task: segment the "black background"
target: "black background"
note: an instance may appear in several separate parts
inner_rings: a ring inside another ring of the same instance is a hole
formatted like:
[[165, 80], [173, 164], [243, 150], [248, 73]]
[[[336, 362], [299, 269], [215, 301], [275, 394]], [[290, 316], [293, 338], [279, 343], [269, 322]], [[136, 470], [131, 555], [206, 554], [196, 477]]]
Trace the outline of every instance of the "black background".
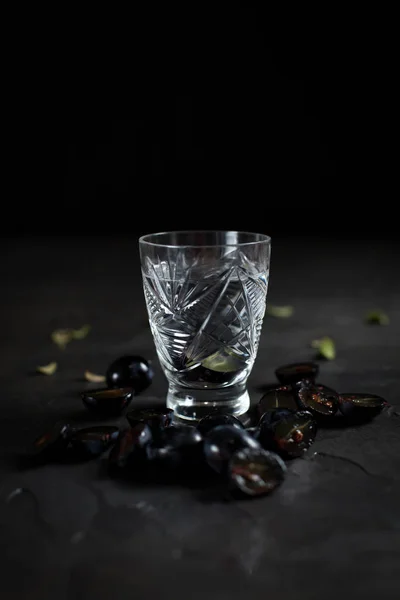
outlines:
[[169, 18], [166, 25], [150, 22], [149, 37], [142, 35], [138, 54], [123, 52], [122, 87], [117, 83], [116, 92], [131, 103], [128, 115], [108, 108], [99, 118], [78, 120], [68, 135], [64, 200], [66, 206], [91, 206], [96, 213], [100, 206], [120, 205], [120, 209], [107, 227], [148, 231], [189, 228], [255, 229], [273, 233], [303, 227], [310, 231], [309, 218], [321, 202], [331, 204], [336, 196], [338, 140], [335, 133], [337, 117], [333, 96], [327, 95], [333, 74], [321, 73], [318, 58], [307, 46], [306, 35], [281, 23], [281, 33], [273, 34], [274, 24], [254, 9], [235, 3], [228, 9], [214, 8]]
[[72, 11], [54, 18], [53, 27], [45, 30], [51, 41], [38, 34], [24, 53], [24, 67], [32, 83], [24, 83], [23, 102], [19, 117], [28, 119], [18, 143], [26, 154], [26, 174], [18, 169], [18, 180], [28, 184], [28, 194], [23, 209], [19, 199], [9, 204], [14, 217], [2, 222], [3, 233], [84, 234], [108, 233], [117, 235], [173, 229], [245, 229], [265, 232], [271, 235], [328, 236], [355, 238], [396, 236], [396, 222], [391, 218], [393, 159], [391, 152], [390, 80], [385, 71], [390, 55], [379, 40], [383, 31], [370, 15], [330, 10], [318, 11], [292, 7], [272, 8], [253, 2], [233, 2], [226, 4], [196, 3], [185, 8], [181, 5], [152, 4], [131, 13], [97, 9], [87, 14]]

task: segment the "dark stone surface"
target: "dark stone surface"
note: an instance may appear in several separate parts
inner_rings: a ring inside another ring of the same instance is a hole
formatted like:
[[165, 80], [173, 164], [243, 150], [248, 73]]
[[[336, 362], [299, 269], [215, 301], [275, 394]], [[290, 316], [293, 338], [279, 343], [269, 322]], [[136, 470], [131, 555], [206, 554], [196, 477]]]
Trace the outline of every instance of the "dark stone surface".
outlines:
[[[156, 372], [152, 386], [143, 394], [142, 402], [150, 404], [165, 397], [166, 381], [160, 370], [149, 331], [140, 279], [137, 239], [78, 238], [7, 240], [1, 241], [1, 322], [0, 507], [1, 597], [7, 600], [27, 598], [34, 600], [88, 600], [174, 597], [179, 599], [285, 598], [397, 598], [400, 590], [400, 246], [391, 242], [308, 240], [273, 240], [269, 301], [274, 304], [292, 304], [296, 310], [292, 319], [265, 319], [258, 358], [248, 384], [253, 404], [260, 400], [263, 385], [274, 381], [274, 369], [281, 364], [315, 358], [309, 341], [330, 334], [337, 342], [337, 359], [320, 363], [320, 381], [342, 392], [365, 391], [382, 395], [394, 406], [363, 427], [321, 429], [307, 458], [290, 461], [285, 483], [270, 497], [247, 501], [229, 500], [208, 489], [170, 485], [129, 484], [109, 479], [100, 460], [74, 465], [50, 465], [28, 470], [21, 469], [16, 456], [51, 423], [64, 417], [79, 425], [92, 424], [78, 393], [93, 386], [82, 379], [85, 369], [102, 374], [112, 360], [125, 353], [141, 354], [153, 360]], [[89, 322], [93, 329], [85, 340], [72, 342], [63, 352], [53, 345], [48, 335], [56, 327], [77, 327]], [[375, 307], [387, 310], [392, 322], [386, 327], [364, 325], [364, 312]], [[51, 377], [34, 375], [35, 366], [57, 360], [60, 369]], [[120, 418], [102, 423], [120, 423]]]

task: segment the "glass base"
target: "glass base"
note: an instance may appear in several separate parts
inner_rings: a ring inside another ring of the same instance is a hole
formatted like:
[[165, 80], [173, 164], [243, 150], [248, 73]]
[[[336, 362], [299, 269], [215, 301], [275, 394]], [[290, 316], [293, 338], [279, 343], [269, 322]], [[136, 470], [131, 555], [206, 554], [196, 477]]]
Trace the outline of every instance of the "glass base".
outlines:
[[170, 385], [167, 397], [167, 407], [173, 409], [176, 417], [183, 420], [197, 421], [204, 417], [211, 412], [218, 412], [222, 414], [229, 414], [237, 417], [247, 412], [250, 405], [250, 399], [245, 385], [228, 387], [229, 388], [200, 390]]

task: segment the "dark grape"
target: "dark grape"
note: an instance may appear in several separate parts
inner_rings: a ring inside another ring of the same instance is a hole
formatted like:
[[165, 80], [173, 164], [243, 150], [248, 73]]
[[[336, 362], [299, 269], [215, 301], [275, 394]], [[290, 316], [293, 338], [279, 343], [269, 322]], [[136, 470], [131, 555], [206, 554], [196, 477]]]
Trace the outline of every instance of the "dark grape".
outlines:
[[116, 388], [111, 389], [107, 388], [97, 389], [83, 392], [81, 396], [84, 404], [90, 411], [98, 413], [105, 416], [115, 416], [120, 414], [130, 403], [134, 393], [132, 388], [128, 387]]
[[307, 411], [293, 411], [289, 409], [277, 409], [266, 412], [260, 420], [260, 431], [258, 440], [264, 448], [278, 453], [285, 458], [289, 458], [302, 456], [307, 449], [311, 446], [315, 439], [317, 431], [317, 425], [311, 413]]
[[146, 446], [152, 441], [152, 434], [150, 428], [144, 423], [138, 423], [133, 427], [121, 433], [111, 451], [108, 459], [109, 469], [111, 474], [120, 471], [130, 465], [141, 467], [144, 465], [146, 458]]
[[260, 448], [244, 448], [235, 452], [231, 458], [228, 465], [228, 476], [233, 487], [248, 496], [258, 496], [268, 494], [275, 490], [283, 481], [286, 473], [286, 466], [279, 456], [271, 452], [266, 451]]
[[362, 393], [344, 393], [340, 395], [339, 410], [347, 420], [353, 423], [360, 423], [370, 421], [381, 412], [386, 403], [384, 399], [377, 395]]
[[100, 455], [104, 452], [117, 440], [119, 433], [118, 427], [112, 426], [95, 426], [81, 429], [77, 431], [71, 436], [70, 443], [72, 451], [76, 456], [87, 457], [92, 457]]
[[313, 362], [306, 362], [302, 363], [294, 363], [281, 366], [275, 370], [275, 375], [281, 384], [292, 384], [304, 379], [314, 382], [319, 372], [319, 365]]
[[132, 387], [137, 394], [149, 387], [154, 377], [154, 372], [149, 362], [144, 357], [133, 355], [127, 355], [116, 359], [108, 368], [106, 374], [106, 379], [108, 387], [112, 388], [119, 387]]
[[266, 392], [261, 398], [256, 406], [256, 407], [259, 418], [267, 411], [271, 409], [282, 408], [289, 408], [295, 410], [299, 408], [294, 392], [291, 386], [277, 386], [277, 387]]
[[145, 423], [151, 428], [154, 433], [171, 425], [174, 412], [163, 405], [162, 407], [144, 408], [131, 410], [127, 413], [126, 417], [129, 423], [132, 427], [139, 423]]
[[221, 425], [211, 430], [206, 436], [204, 442], [204, 450], [206, 461], [213, 470], [220, 473], [226, 470], [227, 465], [231, 457], [237, 450], [250, 447], [250, 448], [259, 449], [260, 445], [246, 430], [230, 425]]
[[74, 432], [74, 430], [69, 424], [62, 422], [56, 424], [50, 429], [35, 439], [29, 455], [33, 457], [49, 458], [47, 459], [57, 458], [65, 452], [68, 446], [70, 439]]
[[214, 428], [218, 426], [225, 425], [231, 425], [243, 430], [243, 425], [241, 421], [232, 415], [227, 414], [215, 413], [210, 413], [200, 420], [197, 425], [197, 429], [201, 432], [202, 435], [205, 435]]
[[154, 465], [163, 468], [165, 467], [169, 469], [196, 468], [203, 459], [203, 438], [200, 432], [194, 427], [178, 427], [174, 426], [166, 428], [156, 440], [154, 444], [149, 444], [147, 455]]
[[336, 414], [339, 406], [339, 396], [335, 391], [322, 385], [317, 385], [310, 382], [300, 382], [296, 387], [297, 399], [301, 407], [305, 410], [311, 411], [315, 416], [322, 417], [331, 417]]

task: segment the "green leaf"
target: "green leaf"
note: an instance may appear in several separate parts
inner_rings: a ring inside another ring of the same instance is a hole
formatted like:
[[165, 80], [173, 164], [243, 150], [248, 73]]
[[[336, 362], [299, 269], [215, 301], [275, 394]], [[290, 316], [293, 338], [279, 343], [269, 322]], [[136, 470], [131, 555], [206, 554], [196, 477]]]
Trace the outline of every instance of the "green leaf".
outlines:
[[230, 349], [225, 349], [218, 351], [212, 355], [209, 356], [205, 359], [201, 363], [203, 367], [217, 372], [234, 372], [239, 370], [243, 368], [243, 360], [239, 357], [234, 354]]
[[370, 324], [387, 325], [388, 325], [390, 321], [388, 315], [384, 312], [380, 310], [373, 310], [368, 312], [365, 318], [366, 323]]
[[83, 339], [87, 336], [91, 329], [91, 325], [85, 324], [79, 329], [73, 329], [72, 332], [72, 339], [78, 340], [82, 340]]
[[72, 337], [72, 330], [68, 329], [57, 329], [51, 333], [51, 338], [54, 343], [61, 349], [64, 350], [68, 343], [71, 341]]
[[91, 330], [91, 326], [85, 323], [81, 328], [77, 329], [65, 328], [57, 329], [51, 333], [51, 339], [60, 349], [64, 350], [68, 343], [69, 343], [73, 340], [81, 340], [85, 338]]
[[311, 341], [311, 346], [319, 351], [319, 355], [324, 358], [328, 360], [333, 360], [336, 356], [336, 350], [334, 341], [330, 337], [326, 336], [322, 338]]
[[291, 306], [280, 306], [272, 305], [268, 304], [266, 309], [267, 313], [268, 314], [273, 317], [278, 318], [287, 318], [292, 316], [295, 309]]

